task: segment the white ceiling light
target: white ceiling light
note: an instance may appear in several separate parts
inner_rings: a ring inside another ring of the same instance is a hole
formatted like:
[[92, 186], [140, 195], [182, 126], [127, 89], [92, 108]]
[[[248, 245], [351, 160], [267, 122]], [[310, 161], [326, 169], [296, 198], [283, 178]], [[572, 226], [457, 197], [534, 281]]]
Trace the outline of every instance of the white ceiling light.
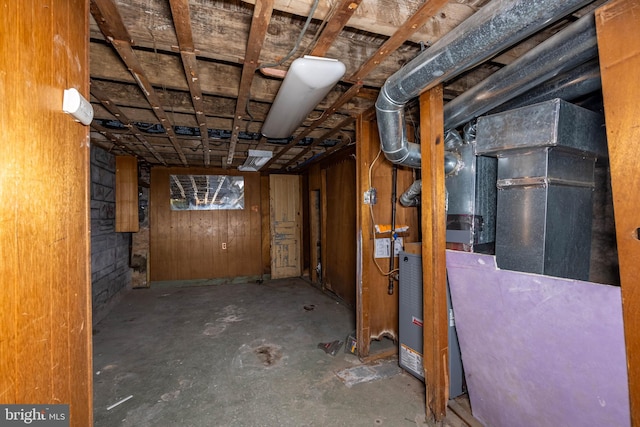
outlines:
[[272, 152], [264, 150], [254, 150], [250, 149], [248, 152], [248, 156], [243, 165], [238, 166], [238, 170], [243, 171], [257, 171], [263, 166], [267, 163], [272, 156]]
[[346, 70], [345, 65], [338, 60], [311, 56], [304, 56], [293, 61], [274, 101], [260, 132], [267, 138], [288, 138], [293, 132], [328, 93], [343, 76]]

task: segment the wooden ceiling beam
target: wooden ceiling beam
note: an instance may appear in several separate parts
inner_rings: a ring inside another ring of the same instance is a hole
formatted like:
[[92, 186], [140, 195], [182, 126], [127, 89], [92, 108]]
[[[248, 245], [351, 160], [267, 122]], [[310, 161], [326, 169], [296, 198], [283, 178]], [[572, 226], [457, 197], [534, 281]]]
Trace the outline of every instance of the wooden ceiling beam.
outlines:
[[430, 19], [432, 19], [448, 2], [448, 0], [428, 0], [376, 51], [358, 70], [351, 75], [348, 81], [361, 81], [375, 68], [379, 66], [385, 59], [395, 51], [404, 43], [421, 27]]
[[286, 168], [297, 161], [307, 153], [314, 148], [324, 141], [340, 131], [345, 127], [356, 121], [355, 117], [348, 117], [338, 124], [336, 127], [324, 134], [320, 137], [315, 139], [314, 142], [307, 146], [298, 154], [293, 158], [283, 165], [281, 169], [285, 169]]
[[325, 19], [326, 24], [320, 35], [316, 41], [311, 47], [310, 51], [310, 55], [324, 57], [329, 49], [338, 37], [341, 32], [353, 15], [360, 4], [362, 0], [342, 0], [335, 4], [331, 11], [329, 16]]
[[[323, 152], [317, 155], [310, 164], [306, 164], [303, 166], [307, 167], [314, 163], [318, 162], [335, 152], [340, 150], [348, 145], [352, 141], [349, 139], [344, 139], [339, 143], [334, 146], [329, 148]], [[291, 170], [293, 171], [298, 171], [302, 165], [298, 165]]]
[[114, 148], [122, 151], [123, 153], [128, 154], [146, 162], [146, 160], [129, 148], [126, 144], [119, 140], [119, 138], [108, 129], [92, 121], [91, 127], [97, 132], [107, 139], [109, 142], [104, 141], [92, 140], [92, 144], [93, 143], [109, 152], [111, 152]]
[[[390, 36], [397, 30], [398, 24], [406, 21], [414, 11], [423, 4], [425, 0], [410, 0], [403, 2], [401, 8], [397, 0], [367, 0], [349, 22], [350, 27], [373, 33]], [[462, 21], [472, 15], [485, 1], [472, 1], [463, 3], [456, 1], [450, 1], [440, 14], [414, 34], [411, 41], [417, 43], [421, 41], [432, 43], [454, 28]], [[276, 10], [300, 16], [307, 16], [309, 7], [314, 0], [277, 0], [274, 6]], [[315, 14], [318, 19], [329, 13], [330, 1], [319, 3]], [[242, 0], [244, 2], [253, 3], [257, 0]]]
[[155, 90], [147, 77], [141, 64], [132, 48], [132, 43], [122, 19], [113, 0], [91, 0], [91, 5], [90, 10], [106, 39], [110, 41], [118, 53], [120, 57], [137, 82], [167, 134], [179, 157], [184, 166], [189, 166], [183, 151], [178, 142], [172, 125], [165, 111]]
[[181, 58], [193, 105], [200, 134], [204, 156], [204, 166], [210, 166], [210, 158], [208, 134], [205, 111], [196, 55], [193, 39], [193, 34], [191, 22], [189, 4], [188, 0], [170, 0], [170, 5], [178, 41]]
[[[137, 129], [137, 128], [129, 118], [118, 108], [116, 104], [107, 97], [97, 86], [94, 82], [91, 82], [91, 94], [115, 117], [128, 128], [128, 132], [141, 142], [150, 153], [161, 163], [166, 166], [167, 164], [165, 160], [143, 136]], [[107, 135], [102, 131], [107, 129], [95, 124], [94, 128], [104, 135]], [[101, 130], [97, 128], [103, 128]]]
[[240, 124], [246, 112], [246, 107], [250, 96], [251, 86], [257, 68], [260, 55], [273, 10], [274, 0], [258, 0], [255, 5], [246, 51], [238, 96], [236, 103], [231, 139], [230, 138], [229, 149], [226, 161], [226, 165], [231, 165], [233, 161], [240, 128]]
[[267, 171], [269, 166], [272, 164], [304, 138], [323, 123], [341, 107], [345, 103], [357, 95], [363, 85], [360, 81], [359, 83], [355, 84], [340, 97], [332, 106], [325, 110], [321, 117], [313, 122], [312, 124], [301, 133], [296, 136], [293, 140], [286, 145], [277, 153], [263, 166], [262, 170]]

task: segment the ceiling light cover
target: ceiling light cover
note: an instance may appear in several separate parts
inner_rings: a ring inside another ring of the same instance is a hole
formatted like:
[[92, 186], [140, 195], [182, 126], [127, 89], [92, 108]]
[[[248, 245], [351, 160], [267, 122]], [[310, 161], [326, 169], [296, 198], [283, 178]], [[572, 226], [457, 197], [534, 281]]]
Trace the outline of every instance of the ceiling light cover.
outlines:
[[238, 166], [238, 170], [243, 171], [258, 171], [261, 167], [265, 165], [272, 156], [272, 152], [264, 150], [254, 150], [250, 149], [248, 152], [248, 156], [243, 165]]
[[338, 60], [311, 56], [304, 56], [293, 61], [274, 101], [260, 132], [267, 138], [287, 138], [292, 135], [294, 130], [299, 126], [313, 109], [320, 103], [338, 81], [344, 76], [346, 69], [345, 65]]

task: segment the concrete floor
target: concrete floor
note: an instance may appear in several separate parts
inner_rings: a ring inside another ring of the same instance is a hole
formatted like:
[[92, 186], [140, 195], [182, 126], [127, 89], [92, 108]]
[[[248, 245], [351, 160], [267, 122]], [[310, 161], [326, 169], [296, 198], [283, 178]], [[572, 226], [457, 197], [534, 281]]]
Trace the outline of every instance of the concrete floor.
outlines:
[[[96, 427], [134, 426], [199, 426], [423, 426], [425, 417], [423, 383], [398, 368], [396, 359], [364, 367], [358, 358], [341, 350], [333, 357], [317, 347], [318, 343], [344, 339], [355, 327], [355, 316], [352, 310], [300, 279], [285, 279], [245, 284], [218, 284], [207, 286], [181, 286], [180, 282], [129, 292], [94, 330], [94, 418]], [[106, 408], [130, 396], [134, 396], [110, 410]]]

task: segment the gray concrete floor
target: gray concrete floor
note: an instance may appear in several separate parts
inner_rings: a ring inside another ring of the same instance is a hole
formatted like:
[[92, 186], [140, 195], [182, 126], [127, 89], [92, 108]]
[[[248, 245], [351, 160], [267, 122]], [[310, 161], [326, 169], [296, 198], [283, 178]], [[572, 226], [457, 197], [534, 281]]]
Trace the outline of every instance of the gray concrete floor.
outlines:
[[[423, 383], [397, 368], [397, 360], [385, 361], [386, 367], [369, 378], [365, 372], [370, 368], [342, 348], [335, 356], [327, 355], [317, 344], [345, 338], [355, 327], [355, 315], [352, 310], [299, 278], [242, 284], [217, 284], [209, 286], [180, 286], [179, 282], [130, 292], [94, 329], [94, 418], [96, 427], [147, 426], [423, 426], [425, 417]], [[134, 396], [112, 409], [106, 408], [130, 396]], [[363, 381], [348, 387], [349, 378]]]

